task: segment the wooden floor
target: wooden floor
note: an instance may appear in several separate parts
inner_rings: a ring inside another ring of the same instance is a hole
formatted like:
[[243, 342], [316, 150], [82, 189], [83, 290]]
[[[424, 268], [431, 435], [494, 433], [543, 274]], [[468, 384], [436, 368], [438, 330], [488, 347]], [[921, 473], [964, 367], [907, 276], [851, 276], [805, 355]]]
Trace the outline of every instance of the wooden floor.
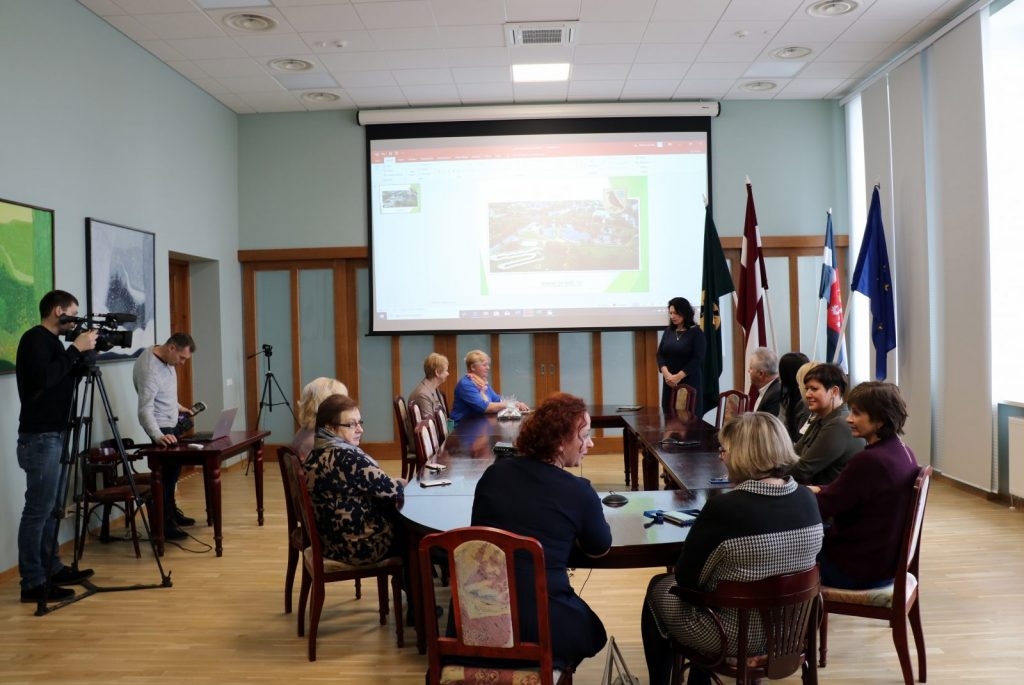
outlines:
[[[224, 557], [201, 551], [212, 541], [212, 529], [198, 526], [183, 550], [171, 546], [162, 561], [172, 574], [173, 588], [98, 594], [39, 618], [33, 615], [35, 606], [19, 604], [17, 579], [8, 574], [0, 586], [0, 669], [0, 683], [211, 683], [422, 683], [426, 659], [416, 653], [413, 630], [409, 629], [405, 649], [395, 648], [393, 625], [378, 626], [373, 589], [356, 602], [351, 582], [329, 586], [315, 663], [307, 662], [305, 640], [296, 636], [294, 615], [283, 614], [283, 581], [286, 540], [283, 500], [277, 464], [267, 464], [266, 526], [256, 526], [252, 478], [237, 467], [224, 472]], [[1022, 682], [1024, 673], [1024, 519], [1017, 513], [939, 481], [932, 490], [924, 529], [922, 607], [928, 651], [929, 683], [976, 682]], [[819, 674], [822, 683], [903, 683], [888, 629], [882, 622], [838, 616], [830, 619], [830, 665]], [[647, 682], [639, 630], [639, 611], [650, 570], [574, 572], [572, 585], [602, 618], [641, 682]], [[82, 565], [95, 568], [97, 586], [159, 582], [156, 565], [147, 548], [142, 560], [136, 560], [128, 543], [102, 545], [90, 539]], [[621, 488], [621, 456], [588, 456], [584, 474], [600, 489]], [[187, 512], [199, 517], [202, 499], [201, 478], [195, 474], [182, 479], [180, 501]], [[604, 653], [582, 665], [575, 682], [583, 685], [600, 683]], [[389, 471], [397, 472], [397, 462], [384, 462]]]

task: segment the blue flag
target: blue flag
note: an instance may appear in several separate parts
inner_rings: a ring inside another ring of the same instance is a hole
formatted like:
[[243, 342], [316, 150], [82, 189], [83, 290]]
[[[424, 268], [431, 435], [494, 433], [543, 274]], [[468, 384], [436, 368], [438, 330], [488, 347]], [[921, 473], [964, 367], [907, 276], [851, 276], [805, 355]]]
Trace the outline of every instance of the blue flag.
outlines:
[[872, 322], [872, 340], [876, 355], [875, 380], [884, 380], [887, 376], [887, 353], [896, 348], [896, 328], [892, 282], [880, 206], [879, 189], [875, 186], [873, 193], [864, 235], [852, 279], [852, 289], [865, 295], [870, 299]]

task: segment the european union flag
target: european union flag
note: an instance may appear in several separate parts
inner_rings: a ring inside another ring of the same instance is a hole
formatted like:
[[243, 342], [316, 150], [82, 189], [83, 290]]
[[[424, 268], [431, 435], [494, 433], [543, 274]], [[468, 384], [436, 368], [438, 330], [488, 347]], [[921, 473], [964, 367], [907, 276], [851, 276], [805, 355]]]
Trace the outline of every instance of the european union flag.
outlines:
[[879, 187], [875, 186], [873, 193], [866, 226], [852, 280], [852, 289], [869, 297], [872, 317], [872, 340], [876, 355], [875, 380], [884, 380], [887, 376], [887, 353], [896, 348], [896, 328], [892, 282], [880, 206]]

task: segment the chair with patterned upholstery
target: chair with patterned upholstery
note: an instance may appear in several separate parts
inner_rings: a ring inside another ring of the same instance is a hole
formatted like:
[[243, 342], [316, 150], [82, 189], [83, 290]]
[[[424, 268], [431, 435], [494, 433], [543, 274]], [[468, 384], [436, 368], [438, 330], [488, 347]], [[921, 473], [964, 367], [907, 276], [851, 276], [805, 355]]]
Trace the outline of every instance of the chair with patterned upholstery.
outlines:
[[865, 590], [849, 590], [822, 586], [824, 613], [821, 627], [820, 666], [825, 667], [827, 662], [828, 614], [840, 614], [885, 620], [889, 622], [905, 685], [912, 685], [914, 681], [907, 634], [908, 618], [913, 633], [917, 651], [920, 682], [926, 682], [926, 653], [919, 604], [920, 570], [919, 565], [921, 532], [933, 468], [927, 465], [921, 468], [914, 485], [914, 495], [907, 518], [894, 582], [884, 587]]
[[396, 424], [396, 432], [399, 439], [402, 462], [402, 477], [408, 479], [412, 477], [416, 469], [416, 454], [412, 439], [414, 425], [405, 399], [400, 395], [396, 395], [393, 401], [393, 405]]
[[325, 583], [373, 577], [377, 579], [380, 625], [386, 625], [389, 608], [387, 580], [391, 579], [397, 642], [398, 647], [404, 647], [404, 624], [402, 618], [402, 561], [400, 557], [390, 557], [375, 563], [355, 566], [324, 557], [312, 502], [307, 486], [306, 474], [298, 457], [290, 452], [278, 452], [283, 462], [287, 497], [291, 499], [302, 537], [302, 554], [303, 568], [297, 621], [299, 637], [305, 635], [305, 617], [307, 598], [309, 602], [308, 660], [316, 661], [316, 639], [325, 597]]
[[[453, 685], [483, 682], [495, 685], [572, 683], [572, 669], [555, 671], [553, 664], [543, 548], [537, 540], [490, 527], [465, 527], [425, 536], [419, 544], [420, 568], [430, 568], [434, 549], [444, 554], [451, 571], [451, 607], [454, 636], [441, 635], [436, 618], [427, 619], [428, 685]], [[519, 589], [516, 583], [515, 563], [517, 558], [529, 560], [536, 572], [530, 574], [536, 599], [537, 641], [526, 641], [522, 635], [519, 619]], [[435, 618], [438, 605], [431, 574], [422, 574], [424, 614]]]
[[[704, 608], [718, 632], [720, 651], [715, 654], [706, 654], [672, 640], [675, 655], [671, 683], [681, 685], [686, 669], [694, 667], [735, 679], [737, 683], [753, 683], [763, 679], [782, 679], [801, 669], [804, 684], [816, 684], [815, 640], [821, 609], [819, 569], [816, 565], [804, 571], [748, 582], [721, 581], [712, 592], [700, 592], [677, 586], [670, 590], [689, 604]], [[719, 609], [733, 609], [737, 611], [739, 629], [735, 655], [728, 655], [728, 641]], [[763, 626], [765, 650], [752, 649], [748, 641]]]
[[676, 415], [680, 417], [693, 414], [696, 408], [697, 392], [693, 386], [683, 383], [672, 389], [670, 402], [670, 406], [674, 409]]
[[716, 416], [716, 429], [720, 430], [726, 421], [747, 410], [747, 403], [748, 399], [745, 394], [737, 390], [729, 390], [719, 394], [718, 405]]

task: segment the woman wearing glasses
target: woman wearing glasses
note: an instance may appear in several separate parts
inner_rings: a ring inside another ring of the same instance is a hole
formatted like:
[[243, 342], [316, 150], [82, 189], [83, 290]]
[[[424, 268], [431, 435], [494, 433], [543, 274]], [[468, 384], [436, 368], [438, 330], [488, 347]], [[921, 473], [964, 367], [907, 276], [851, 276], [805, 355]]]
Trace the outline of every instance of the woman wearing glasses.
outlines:
[[335, 394], [324, 400], [317, 409], [316, 432], [313, 448], [304, 463], [325, 557], [350, 564], [372, 563], [391, 556], [405, 556], [407, 551], [401, 528], [394, 523], [394, 503], [403, 496], [406, 482], [403, 478], [391, 478], [359, 445], [363, 430], [363, 422], [357, 403], [348, 396]]

